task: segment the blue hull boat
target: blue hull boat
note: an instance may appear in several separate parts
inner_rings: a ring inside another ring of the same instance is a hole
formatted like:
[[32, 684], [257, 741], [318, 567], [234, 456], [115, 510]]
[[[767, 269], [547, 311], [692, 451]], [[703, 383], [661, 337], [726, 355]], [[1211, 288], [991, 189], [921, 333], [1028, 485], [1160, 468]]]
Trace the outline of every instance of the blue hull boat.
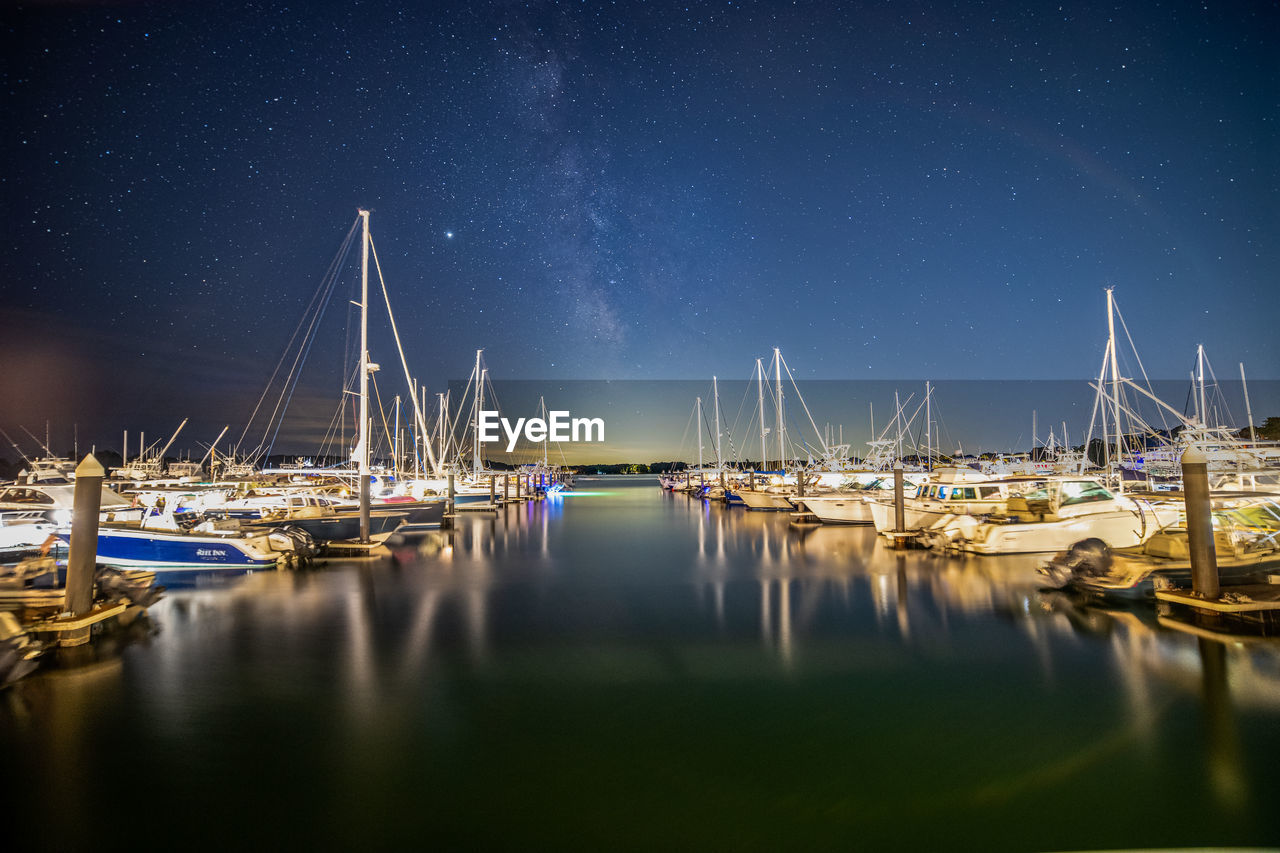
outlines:
[[[272, 548], [265, 534], [246, 536], [211, 533], [199, 534], [172, 531], [131, 528], [114, 528], [104, 525], [99, 530], [97, 556], [98, 564], [117, 567], [174, 570], [213, 570], [230, 569], [239, 570], [274, 567], [281, 554]], [[58, 537], [69, 544], [70, 531], [60, 531]]]

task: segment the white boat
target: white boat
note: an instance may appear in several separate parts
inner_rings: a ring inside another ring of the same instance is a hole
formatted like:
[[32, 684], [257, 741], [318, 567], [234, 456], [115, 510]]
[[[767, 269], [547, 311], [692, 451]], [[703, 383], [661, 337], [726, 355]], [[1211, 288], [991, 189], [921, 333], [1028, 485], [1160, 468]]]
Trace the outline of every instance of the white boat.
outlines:
[[[19, 554], [39, 548], [61, 525], [69, 525], [72, 519], [75, 484], [70, 482], [32, 482], [14, 484], [0, 488], [0, 551], [9, 554]], [[106, 487], [101, 487], [100, 508], [103, 520], [141, 520], [142, 510]]]
[[[995, 481], [988, 475], [970, 468], [945, 467], [934, 470], [928, 479], [920, 484], [914, 494], [904, 496], [904, 530], [909, 531], [930, 527], [944, 517], [964, 514], [983, 515], [1002, 510], [1012, 485], [1019, 484], [1026, 485], [1028, 481], [1008, 480]], [[888, 535], [894, 530], [895, 510], [891, 493], [887, 500], [868, 503], [878, 533]]]
[[[1190, 584], [1192, 573], [1188, 532], [1183, 518], [1151, 536], [1141, 545], [1114, 550], [1105, 543], [1092, 539], [1082, 540], [1065, 549], [1040, 569], [1047, 586], [1058, 588], [1069, 587], [1100, 596], [1124, 599], [1151, 596], [1157, 577], [1168, 583], [1184, 586]], [[1280, 565], [1280, 500], [1276, 496], [1252, 493], [1212, 494], [1211, 515], [1217, 571], [1223, 581], [1258, 579]]]
[[[840, 489], [818, 492], [801, 498], [795, 497], [791, 500], [800, 509], [811, 513], [823, 523], [844, 524], [872, 524], [871, 504], [886, 500], [892, 500], [894, 485], [892, 473], [881, 471], [849, 472]], [[925, 481], [926, 475], [919, 472], [905, 472], [904, 487], [908, 494], [913, 494], [920, 484]]]
[[792, 499], [798, 508], [812, 514], [821, 522], [831, 524], [871, 524], [873, 520], [868, 502], [869, 498], [868, 494], [857, 492], [840, 492]]
[[791, 511], [795, 508], [790, 499], [797, 493], [794, 486], [777, 485], [754, 489], [738, 489], [735, 493], [747, 508], [753, 510], [778, 511]]
[[60, 457], [46, 457], [29, 460], [26, 468], [19, 473], [18, 482], [37, 483], [66, 483], [74, 480], [77, 463], [73, 460]]
[[932, 547], [987, 555], [1061, 551], [1084, 539], [1098, 539], [1115, 549], [1139, 545], [1162, 528], [1177, 521], [1181, 511], [1180, 502], [1148, 501], [1113, 492], [1096, 480], [1085, 478], [1054, 478], [1035, 489], [1007, 497], [1004, 509], [981, 518], [971, 514], [956, 515], [942, 519], [921, 533], [921, 539]]

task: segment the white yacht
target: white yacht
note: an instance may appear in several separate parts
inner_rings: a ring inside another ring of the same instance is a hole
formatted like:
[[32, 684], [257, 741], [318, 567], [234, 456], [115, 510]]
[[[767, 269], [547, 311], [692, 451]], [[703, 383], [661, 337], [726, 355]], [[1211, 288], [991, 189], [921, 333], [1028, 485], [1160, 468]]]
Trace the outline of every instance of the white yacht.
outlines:
[[1029, 490], [1008, 496], [1003, 508], [980, 518], [975, 513], [957, 514], [940, 520], [921, 533], [921, 539], [936, 548], [983, 554], [1057, 552], [1085, 539], [1099, 539], [1114, 549], [1138, 546], [1160, 529], [1177, 521], [1181, 511], [1181, 501], [1151, 501], [1113, 492], [1097, 480], [1085, 478], [1052, 478]]
[[[944, 517], [964, 514], [983, 515], [1002, 510], [1012, 486], [1023, 485], [1033, 481], [1010, 479], [994, 480], [988, 475], [971, 468], [944, 467], [935, 469], [927, 479], [919, 485], [915, 493], [904, 498], [904, 530], [920, 530], [931, 526]], [[888, 535], [894, 530], [895, 510], [891, 492], [887, 500], [868, 503], [878, 533]]]

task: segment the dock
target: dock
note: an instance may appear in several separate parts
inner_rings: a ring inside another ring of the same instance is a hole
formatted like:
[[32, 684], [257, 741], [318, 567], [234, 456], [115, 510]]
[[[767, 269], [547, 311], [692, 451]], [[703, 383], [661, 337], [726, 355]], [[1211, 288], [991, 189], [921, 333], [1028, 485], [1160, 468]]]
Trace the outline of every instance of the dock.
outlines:
[[324, 558], [339, 558], [343, 559], [365, 557], [378, 557], [390, 555], [390, 551], [384, 544], [386, 536], [377, 540], [366, 543], [361, 543], [357, 541], [349, 541], [337, 540], [326, 543], [320, 548], [320, 556]]
[[1164, 588], [1155, 590], [1155, 597], [1160, 601], [1194, 607], [1198, 609], [1227, 614], [1280, 613], [1280, 585], [1268, 583], [1225, 586], [1217, 599], [1208, 599], [1187, 588]]
[[58, 634], [83, 630], [122, 614], [132, 605], [126, 602], [100, 604], [82, 615], [61, 614], [57, 616], [25, 624], [27, 632], [35, 634], [53, 633]]

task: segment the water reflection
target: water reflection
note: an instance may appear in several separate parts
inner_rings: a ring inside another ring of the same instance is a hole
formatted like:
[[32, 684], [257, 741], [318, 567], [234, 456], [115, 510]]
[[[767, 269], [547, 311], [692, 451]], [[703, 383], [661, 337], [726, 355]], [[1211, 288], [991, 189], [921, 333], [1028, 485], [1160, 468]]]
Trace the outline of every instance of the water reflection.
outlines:
[[[1095, 787], [1123, 800], [1174, 785], [1183, 797], [1203, 782], [1220, 814], [1258, 824], [1259, 804], [1277, 791], [1252, 757], [1280, 716], [1280, 656], [1274, 641], [1227, 642], [1164, 625], [1152, 606], [1106, 607], [1037, 588], [1038, 557], [958, 558], [888, 548], [869, 528], [791, 525], [790, 517], [692, 501], [646, 485], [610, 487], [605, 495], [509, 506], [497, 513], [461, 515], [456, 528], [397, 544], [391, 559], [333, 565], [308, 573], [262, 573], [223, 588], [172, 592], [151, 611], [161, 631], [148, 645], [129, 648], [114, 666], [78, 683], [41, 674], [10, 690], [1, 728], [25, 772], [102, 818], [93, 772], [121, 755], [102, 746], [104, 729], [131, 739], [139, 762], [165, 777], [191, 766], [220, 768], [211, 787], [268, 757], [282, 766], [303, 765], [336, 791], [358, 779], [380, 779], [413, 803], [462, 791], [454, 805], [571, 789], [575, 809], [598, 805], [618, 767], [664, 809], [686, 775], [775, 819], [784, 797], [814, 802], [807, 814], [884, 813], [892, 821], [950, 828], [966, 809], [1006, 818]], [[508, 788], [528, 768], [568, 768], [549, 785]], [[372, 795], [333, 807], [353, 827], [363, 826]], [[763, 752], [767, 740], [802, 771], [791, 777]], [[237, 796], [265, 793], [278, 780], [266, 771]], [[603, 750], [610, 771], [575, 776]], [[1041, 834], [1005, 846], [1044, 846]], [[1133, 846], [1133, 839], [1117, 834], [1107, 846]], [[921, 779], [920, 766], [946, 768], [944, 772]]]
[[691, 525], [697, 541], [691, 575], [700, 595], [709, 588], [717, 627], [723, 627], [725, 585], [749, 576], [758, 584], [758, 629], [765, 647], [775, 648], [784, 664], [793, 663], [798, 637], [810, 632], [832, 607], [853, 618], [863, 593], [872, 604], [876, 625], [910, 642], [913, 620], [925, 620], [931, 632], [946, 632], [953, 612], [975, 615], [1006, 613], [1029, 616], [1037, 585], [1038, 557], [940, 557], [924, 551], [894, 551], [868, 527], [795, 525], [786, 513], [757, 513], [667, 494], [668, 517]]

